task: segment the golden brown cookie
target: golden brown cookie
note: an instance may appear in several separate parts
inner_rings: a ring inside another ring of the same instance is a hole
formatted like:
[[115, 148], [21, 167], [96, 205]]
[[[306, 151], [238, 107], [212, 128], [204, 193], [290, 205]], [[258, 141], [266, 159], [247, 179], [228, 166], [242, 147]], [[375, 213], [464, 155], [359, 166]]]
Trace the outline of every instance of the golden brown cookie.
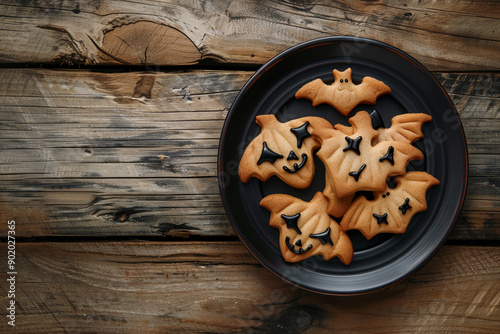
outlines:
[[327, 209], [327, 213], [332, 216], [338, 218], [342, 217], [345, 213], [351, 204], [354, 197], [354, 194], [349, 195], [344, 197], [339, 197], [335, 191], [333, 187], [333, 182], [329, 173], [329, 169], [325, 169], [325, 187], [323, 191], [323, 195], [328, 199], [329, 203]]
[[247, 183], [252, 176], [264, 181], [275, 175], [288, 184], [294, 187], [303, 189], [310, 185], [315, 173], [313, 151], [320, 146], [319, 142], [310, 135], [313, 129], [327, 128], [332, 129], [332, 125], [323, 118], [315, 117], [304, 117], [284, 123], [279, 122], [273, 114], [256, 116], [256, 122], [261, 128], [261, 132], [246, 148], [240, 161], [239, 168], [239, 175], [242, 182]]
[[380, 233], [391, 233], [400, 234], [405, 232], [413, 216], [417, 213], [427, 210], [426, 193], [429, 188], [440, 183], [437, 179], [425, 172], [409, 172], [404, 175], [396, 178], [397, 185], [393, 190], [387, 186], [384, 190], [374, 193], [374, 200], [369, 200], [362, 196], [356, 198], [343, 217], [340, 225], [343, 231], [355, 229], [359, 230], [368, 240]]
[[342, 72], [335, 69], [333, 73], [335, 80], [333, 84], [329, 85], [325, 84], [321, 79], [317, 79], [310, 82], [301, 87], [295, 94], [295, 98], [305, 98], [311, 100], [313, 106], [325, 103], [331, 105], [343, 115], [346, 116], [358, 105], [362, 103], [374, 105], [377, 99], [380, 95], [391, 93], [391, 89], [381, 81], [370, 77], [364, 77], [361, 83], [357, 85], [354, 84], [351, 77], [352, 72], [351, 67]]
[[349, 264], [353, 256], [353, 249], [351, 241], [347, 234], [341, 230], [339, 226], [326, 212], [328, 201], [321, 192], [317, 192], [310, 202], [306, 202], [289, 195], [277, 194], [267, 196], [261, 200], [260, 205], [271, 212], [270, 225], [279, 229], [280, 233], [280, 250], [286, 262], [297, 262], [316, 255], [321, 255], [325, 260], [329, 260], [336, 256], [345, 264]]
[[412, 143], [419, 139], [423, 138], [422, 128], [424, 123], [430, 122], [433, 118], [429, 115], [424, 113], [408, 113], [394, 116], [391, 121], [391, 127], [389, 128], [379, 130], [379, 136], [377, 139], [378, 142], [383, 141], [400, 141], [410, 143]]
[[380, 133], [372, 128], [370, 115], [365, 111], [360, 111], [349, 119], [353, 129], [352, 135], [346, 135], [341, 131], [333, 129], [319, 129], [312, 131], [312, 135], [320, 141], [321, 145], [317, 155], [325, 165], [332, 187], [337, 197], [341, 198], [351, 195], [360, 190], [371, 191], [382, 191], [386, 185], [386, 180], [388, 176], [404, 174], [409, 161], [423, 158], [422, 152], [409, 143], [398, 141], [382, 141], [373, 145]]
[[[400, 141], [410, 143], [412, 143], [419, 139], [423, 138], [422, 128], [424, 123], [430, 122], [433, 118], [429, 115], [424, 113], [408, 113], [394, 116], [391, 121], [391, 127], [379, 129], [379, 135], [373, 144], [382, 141]], [[334, 128], [349, 136], [353, 135], [355, 128], [340, 124], [335, 124]]]

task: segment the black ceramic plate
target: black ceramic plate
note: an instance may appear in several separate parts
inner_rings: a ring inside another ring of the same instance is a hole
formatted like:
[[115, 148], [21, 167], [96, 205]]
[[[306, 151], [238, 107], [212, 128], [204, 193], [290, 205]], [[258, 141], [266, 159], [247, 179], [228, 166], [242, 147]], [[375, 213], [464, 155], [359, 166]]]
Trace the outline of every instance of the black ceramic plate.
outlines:
[[[397, 283], [412, 274], [431, 258], [445, 241], [458, 217], [465, 195], [468, 167], [466, 142], [458, 115], [450, 98], [428, 70], [407, 54], [387, 44], [367, 39], [348, 37], [332, 37], [314, 40], [290, 48], [269, 61], [250, 78], [235, 100], [227, 116], [221, 135], [218, 159], [218, 178], [222, 199], [228, 216], [238, 236], [254, 256], [266, 267], [283, 279], [300, 287], [320, 293], [345, 295], [365, 293], [381, 289]], [[316, 192], [324, 189], [324, 166], [316, 157], [316, 173], [312, 186], [302, 190], [295, 189], [273, 177], [264, 183], [254, 178], [244, 185], [237, 174], [238, 163], [246, 147], [260, 132], [260, 128], [255, 122], [255, 116], [262, 114], [275, 114], [279, 121], [284, 122], [303, 116], [317, 116], [327, 118], [332, 124], [341, 123], [349, 126], [347, 119], [360, 110], [372, 112], [375, 108], [388, 128], [394, 115], [410, 112], [427, 113], [433, 117], [433, 121], [424, 125], [424, 138], [413, 144], [424, 153], [425, 159], [410, 163], [408, 170], [426, 171], [442, 182], [427, 192], [428, 210], [415, 215], [405, 233], [401, 235], [380, 234], [368, 241], [357, 231], [349, 231], [355, 252], [352, 262], [348, 267], [335, 258], [326, 262], [319, 256], [297, 263], [288, 263], [283, 260], [279, 247], [279, 231], [269, 225], [270, 213], [258, 204], [264, 196], [274, 193], [284, 193], [309, 201]], [[375, 106], [359, 105], [345, 118], [332, 107], [324, 104], [313, 107], [310, 100], [293, 98], [295, 93], [303, 84], [320, 77], [326, 83], [333, 82], [332, 69], [345, 70], [349, 66], [352, 70], [352, 81], [359, 84], [364, 76], [370, 76], [380, 80], [392, 88], [392, 93], [379, 97]]]

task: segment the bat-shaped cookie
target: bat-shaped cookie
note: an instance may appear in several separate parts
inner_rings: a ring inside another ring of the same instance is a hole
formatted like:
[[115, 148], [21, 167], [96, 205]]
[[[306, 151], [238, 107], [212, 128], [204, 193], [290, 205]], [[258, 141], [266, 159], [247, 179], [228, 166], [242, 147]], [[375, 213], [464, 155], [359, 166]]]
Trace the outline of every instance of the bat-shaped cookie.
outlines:
[[[377, 143], [383, 141], [400, 141], [408, 143], [412, 143], [423, 137], [422, 128], [424, 123], [430, 122], [433, 118], [429, 115], [424, 113], [406, 113], [393, 117], [391, 123], [391, 127], [378, 129], [379, 136], [375, 139]], [[353, 135], [354, 131], [354, 128], [340, 124], [335, 124], [334, 128], [349, 136]]]
[[353, 256], [353, 249], [351, 241], [347, 234], [341, 230], [339, 226], [326, 212], [328, 201], [321, 192], [317, 192], [310, 202], [306, 202], [292, 196], [283, 194], [275, 194], [267, 196], [261, 200], [260, 205], [271, 212], [270, 221], [270, 225], [279, 229], [280, 233], [279, 243], [281, 252], [286, 262], [297, 262], [312, 256], [321, 255], [325, 260], [329, 260], [337, 256], [344, 264], [349, 264]]
[[246, 148], [240, 161], [238, 170], [240, 178], [243, 183], [248, 182], [251, 177], [255, 177], [262, 181], [265, 181], [276, 174], [281, 180], [294, 187], [302, 189], [308, 187], [312, 182], [315, 171], [313, 151], [321, 145], [310, 134], [313, 129], [326, 128], [333, 129], [332, 125], [323, 118], [315, 117], [304, 117], [284, 123], [279, 122], [273, 114], [256, 116], [256, 122], [261, 128], [261, 132]]
[[331, 105], [343, 115], [346, 116], [358, 105], [362, 103], [374, 105], [378, 97], [384, 94], [391, 93], [391, 89], [381, 81], [370, 77], [364, 77], [361, 83], [357, 85], [353, 83], [351, 76], [352, 72], [351, 67], [342, 72], [333, 69], [333, 73], [335, 81], [330, 85], [326, 84], [320, 79], [316, 79], [302, 86], [295, 94], [295, 98], [305, 98], [311, 100], [314, 106], [324, 103]]
[[407, 142], [397, 141], [388, 141], [376, 142], [380, 133], [372, 128], [370, 115], [365, 111], [360, 111], [349, 119], [353, 129], [350, 136], [341, 131], [333, 129], [319, 129], [312, 131], [312, 135], [321, 142], [321, 147], [316, 154], [323, 162], [332, 187], [337, 197], [341, 198], [351, 195], [360, 190], [371, 191], [382, 191], [386, 185], [386, 180], [388, 176], [404, 174], [409, 161], [423, 158], [422, 152]]
[[380, 192], [374, 192], [374, 200], [369, 200], [362, 196], [356, 198], [342, 219], [341, 224], [341, 228], [345, 231], [355, 229], [359, 229], [368, 240], [379, 233], [391, 233], [400, 234], [405, 232], [410, 221], [416, 213], [427, 210], [426, 193], [429, 188], [440, 183], [437, 179], [425, 172], [409, 172], [404, 175], [396, 178], [397, 186], [393, 189], [388, 187]]

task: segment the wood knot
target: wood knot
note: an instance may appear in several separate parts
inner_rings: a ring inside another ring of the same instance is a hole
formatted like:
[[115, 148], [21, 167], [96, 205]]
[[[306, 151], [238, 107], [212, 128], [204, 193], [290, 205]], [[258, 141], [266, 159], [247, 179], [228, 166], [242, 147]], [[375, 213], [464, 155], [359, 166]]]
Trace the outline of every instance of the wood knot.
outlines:
[[191, 65], [201, 61], [201, 53], [189, 37], [180, 31], [170, 26], [149, 21], [138, 21], [136, 22], [116, 26], [110, 30], [104, 32], [102, 45], [98, 47], [97, 42], [93, 41], [99, 52], [99, 58], [105, 63], [113, 63], [144, 66], [151, 65]]
[[151, 98], [151, 94], [152, 88], [154, 84], [155, 78], [154, 76], [142, 76], [137, 82], [132, 95], [133, 98], [144, 98], [142, 97], [149, 99]]

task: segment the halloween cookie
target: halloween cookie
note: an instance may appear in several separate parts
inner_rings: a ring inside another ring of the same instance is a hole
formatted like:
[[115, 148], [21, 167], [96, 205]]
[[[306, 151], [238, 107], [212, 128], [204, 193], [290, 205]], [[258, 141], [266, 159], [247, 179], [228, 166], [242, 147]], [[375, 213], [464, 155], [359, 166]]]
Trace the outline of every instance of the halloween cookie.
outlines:
[[[408, 143], [412, 143], [423, 137], [422, 128], [424, 123], [430, 122], [433, 118], [429, 115], [424, 113], [405, 113], [407, 114], [398, 115], [392, 118], [391, 123], [391, 127], [387, 128], [382, 128], [378, 130], [379, 136], [375, 139], [375, 143], [383, 141], [400, 141]], [[355, 128], [339, 124], [335, 124], [334, 128], [349, 136], [354, 134]], [[380, 115], [375, 111], [370, 114], [372, 121], [372, 127], [373, 125], [373, 115]]]
[[281, 252], [284, 258], [288, 262], [297, 262], [312, 256], [321, 255], [325, 260], [329, 260], [337, 256], [344, 264], [349, 264], [353, 256], [353, 249], [351, 241], [347, 234], [341, 230], [339, 226], [326, 212], [328, 201], [321, 192], [317, 192], [310, 202], [306, 202], [289, 195], [277, 194], [267, 196], [261, 200], [260, 205], [271, 212], [270, 221], [270, 225], [279, 229], [280, 233], [279, 243]]
[[396, 178], [397, 186], [393, 189], [387, 186], [384, 190], [374, 193], [374, 200], [369, 200], [362, 196], [356, 198], [345, 214], [340, 224], [343, 231], [355, 229], [359, 230], [368, 240], [380, 233], [391, 233], [400, 234], [405, 232], [410, 221], [416, 213], [427, 210], [426, 193], [429, 188], [440, 183], [437, 179], [425, 172], [409, 172], [404, 175]]
[[407, 142], [397, 141], [385, 141], [377, 142], [378, 132], [372, 128], [370, 115], [365, 111], [360, 111], [348, 120], [352, 126], [351, 134], [347, 135], [342, 131], [331, 129], [316, 129], [311, 134], [322, 144], [317, 155], [324, 164], [333, 190], [337, 197], [341, 198], [351, 195], [360, 190], [369, 191], [382, 191], [386, 185], [386, 180], [388, 176], [404, 174], [409, 161], [423, 158], [422, 152]]
[[324, 128], [333, 129], [332, 125], [323, 118], [315, 117], [306, 117], [297, 119], [284, 123], [279, 122], [274, 115], [258, 115], [255, 120], [261, 128], [261, 132], [246, 148], [240, 161], [238, 170], [240, 178], [243, 183], [248, 182], [251, 177], [255, 177], [264, 182], [275, 174], [283, 181], [297, 188], [306, 188], [311, 184], [315, 171], [313, 151], [320, 146], [320, 142], [311, 136], [312, 130]]
[[311, 100], [313, 106], [325, 103], [332, 106], [343, 115], [346, 116], [358, 105], [362, 103], [374, 105], [378, 97], [384, 94], [391, 93], [391, 89], [387, 85], [380, 81], [371, 77], [364, 77], [361, 83], [357, 85], [353, 83], [351, 76], [352, 72], [351, 67], [343, 71], [333, 70], [334, 80], [333, 84], [329, 85], [324, 83], [321, 79], [317, 79], [310, 82], [301, 87], [295, 94], [295, 98], [305, 98]]

